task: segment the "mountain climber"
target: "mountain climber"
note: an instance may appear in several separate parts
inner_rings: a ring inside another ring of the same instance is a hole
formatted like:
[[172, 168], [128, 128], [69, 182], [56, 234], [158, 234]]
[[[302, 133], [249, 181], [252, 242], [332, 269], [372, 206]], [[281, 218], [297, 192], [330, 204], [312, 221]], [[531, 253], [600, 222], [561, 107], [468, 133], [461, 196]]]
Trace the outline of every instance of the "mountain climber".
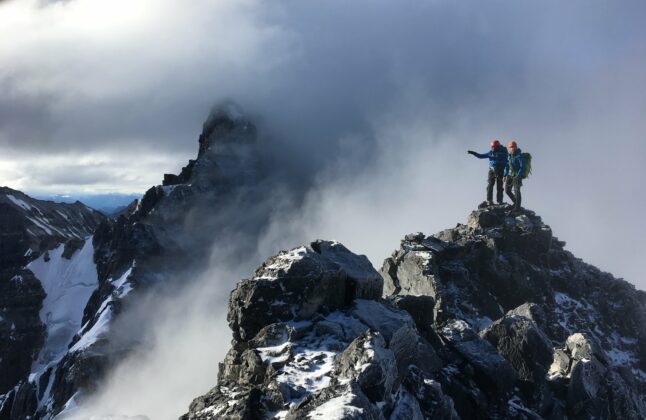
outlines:
[[487, 205], [493, 205], [493, 190], [494, 184], [496, 184], [497, 190], [497, 204], [503, 204], [503, 178], [505, 169], [508, 164], [508, 153], [504, 146], [502, 146], [498, 140], [493, 140], [490, 144], [491, 150], [481, 154], [471, 150], [467, 152], [481, 159], [489, 158], [489, 167], [487, 189]]
[[514, 204], [514, 210], [521, 210], [521, 193], [520, 189], [522, 185], [522, 180], [525, 169], [526, 162], [522, 152], [518, 147], [516, 142], [512, 140], [508, 144], [508, 164], [505, 168], [504, 175], [505, 191]]

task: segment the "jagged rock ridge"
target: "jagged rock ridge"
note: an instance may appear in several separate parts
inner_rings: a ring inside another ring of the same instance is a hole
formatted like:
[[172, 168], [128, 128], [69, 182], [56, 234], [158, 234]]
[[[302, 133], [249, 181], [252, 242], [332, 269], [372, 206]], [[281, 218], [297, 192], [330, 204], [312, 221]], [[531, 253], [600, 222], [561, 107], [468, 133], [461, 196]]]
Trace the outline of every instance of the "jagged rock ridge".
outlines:
[[[255, 128], [233, 104], [224, 108], [215, 108], [206, 121], [199, 139], [198, 156], [177, 175], [165, 175], [163, 184], [150, 188], [141, 199], [134, 201], [125, 212], [114, 219], [106, 219], [94, 229], [89, 261], [81, 243], [69, 264], [94, 272], [91, 281], [82, 283], [90, 286], [89, 296], [76, 296], [82, 304], [75, 333], [70, 336], [69, 332], [75, 324], [60, 332], [58, 342], [47, 341], [42, 352], [29, 357], [35, 359], [30, 378], [15, 385], [13, 391], [0, 402], [0, 418], [28, 417], [49, 419], [59, 414], [74, 416], [74, 408], [95, 391], [108, 371], [131, 351], [142, 345], [143, 332], [124, 336], [112, 325], [153, 288], [159, 293], [164, 293], [164, 287], [175, 293], [209, 262], [211, 244], [216, 236], [236, 235], [236, 246], [230, 246], [227, 254], [220, 256], [232, 261], [247, 253], [270, 213], [257, 153], [257, 133]], [[79, 280], [57, 276], [55, 281], [60, 285], [72, 285]], [[239, 207], [253, 209], [254, 213], [239, 215]], [[60, 308], [51, 308], [52, 313], [62, 315]], [[51, 251], [57, 265], [58, 252]], [[45, 262], [38, 260], [34, 264], [45, 267]], [[144, 320], [139, 320], [142, 330], [146, 328]]]
[[271, 257], [250, 279], [240, 282], [229, 299], [229, 323], [233, 331], [233, 344], [220, 368], [217, 385], [207, 394], [194, 400], [184, 420], [225, 418], [236, 419], [272, 418], [283, 419], [323, 418], [334, 419], [409, 419], [440, 418], [585, 419], [590, 418], [637, 419], [646, 417], [646, 293], [574, 257], [534, 212], [511, 213], [504, 206], [474, 210], [467, 223], [431, 236], [408, 234], [397, 251], [382, 266], [384, 297], [374, 294], [381, 280], [362, 257], [354, 255], [338, 243], [320, 241]]
[[86, 239], [105, 218], [102, 214], [79, 202], [68, 204], [34, 199], [19, 191], [0, 186], [0, 418], [12, 417], [10, 408], [14, 400], [17, 384], [27, 379], [32, 363], [44, 346], [50, 333], [47, 324], [43, 322], [40, 312], [50, 293], [37, 277], [30, 266], [35, 260], [50, 260], [50, 253], [55, 253], [59, 259], [67, 260], [86, 243]]

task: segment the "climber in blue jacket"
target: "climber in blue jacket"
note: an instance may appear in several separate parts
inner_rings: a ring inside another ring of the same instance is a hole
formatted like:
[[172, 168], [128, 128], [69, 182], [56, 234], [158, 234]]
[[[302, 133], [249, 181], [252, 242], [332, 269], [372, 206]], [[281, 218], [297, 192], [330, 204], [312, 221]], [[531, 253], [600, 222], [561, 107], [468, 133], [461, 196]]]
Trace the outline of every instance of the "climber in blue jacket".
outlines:
[[471, 150], [467, 152], [480, 159], [489, 159], [489, 167], [487, 189], [487, 205], [493, 205], [493, 190], [494, 184], [496, 184], [497, 192], [497, 204], [503, 204], [503, 195], [504, 173], [508, 164], [508, 153], [506, 148], [500, 144], [499, 140], [493, 140], [490, 144], [491, 150], [481, 154]]
[[509, 154], [508, 163], [504, 171], [505, 191], [514, 204], [514, 210], [521, 210], [521, 193], [520, 189], [522, 185], [523, 174], [525, 174], [525, 157], [515, 141], [510, 141], [508, 145], [508, 150]]

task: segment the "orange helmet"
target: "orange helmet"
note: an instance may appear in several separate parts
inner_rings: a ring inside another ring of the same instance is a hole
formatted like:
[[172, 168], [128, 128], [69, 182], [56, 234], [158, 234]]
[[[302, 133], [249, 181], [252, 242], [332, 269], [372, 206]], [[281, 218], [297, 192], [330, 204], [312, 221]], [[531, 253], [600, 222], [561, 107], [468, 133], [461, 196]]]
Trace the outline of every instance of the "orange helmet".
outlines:
[[493, 140], [492, 142], [491, 140], [490, 146], [492, 147], [496, 147], [500, 146], [500, 142], [497, 140]]
[[517, 143], [513, 140], [509, 142], [507, 147], [510, 148], [517, 148]]

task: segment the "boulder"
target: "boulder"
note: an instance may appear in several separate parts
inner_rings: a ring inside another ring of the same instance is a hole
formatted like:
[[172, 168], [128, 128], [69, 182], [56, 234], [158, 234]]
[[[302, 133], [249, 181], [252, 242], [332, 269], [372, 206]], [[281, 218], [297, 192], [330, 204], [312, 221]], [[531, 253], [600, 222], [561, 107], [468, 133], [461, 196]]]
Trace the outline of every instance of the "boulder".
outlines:
[[437, 275], [437, 265], [433, 251], [419, 244], [411, 248], [405, 240], [402, 246], [407, 248], [405, 253], [401, 254], [396, 253], [389, 259], [385, 261], [380, 272], [384, 280], [384, 293], [386, 296], [397, 294], [420, 296], [433, 296], [437, 293], [435, 279]]
[[205, 395], [197, 398], [190, 405], [189, 412], [180, 417], [180, 420], [211, 420], [220, 418], [224, 418], [234, 420], [249, 420], [258, 418], [258, 414], [260, 411], [262, 392], [257, 388], [252, 388], [236, 387], [230, 389], [226, 387], [215, 387]]
[[571, 365], [571, 359], [569, 355], [562, 349], [556, 348], [553, 353], [552, 363], [549, 368], [548, 373], [548, 377], [552, 379], [558, 377], [563, 377], [568, 376]]
[[398, 373], [398, 384], [403, 378], [403, 376], [407, 374], [409, 366], [413, 365], [417, 367], [428, 376], [437, 371], [442, 367], [443, 363], [432, 346], [413, 329], [408, 325], [403, 325], [393, 336], [388, 347], [392, 350], [396, 360]]
[[580, 333], [576, 333], [569, 336], [566, 341], [566, 346], [574, 360], [578, 361], [585, 360], [591, 360], [596, 357], [602, 360], [605, 360], [599, 344], [595, 339], [588, 335]]
[[344, 352], [337, 356], [334, 366], [335, 374], [341, 382], [348, 381], [356, 382], [366, 396], [373, 402], [383, 401], [387, 399], [392, 391], [397, 377], [397, 363], [392, 350], [388, 349], [382, 335], [373, 331], [367, 331], [352, 342]]
[[402, 326], [407, 325], [414, 328], [414, 322], [407, 312], [381, 302], [362, 299], [356, 299], [351, 308], [350, 313], [362, 322], [374, 330], [379, 332], [388, 343], [394, 333], [399, 330]]
[[423, 413], [422, 413], [418, 399], [404, 388], [402, 388], [399, 393], [392, 412], [388, 420], [424, 420], [425, 418]]
[[317, 241], [309, 245], [282, 252], [266, 261], [256, 272], [253, 278], [241, 281], [230, 294], [227, 318], [235, 339], [244, 340], [252, 339], [265, 325], [295, 319], [305, 319], [319, 312], [327, 312], [350, 305], [355, 298], [377, 299], [382, 295], [383, 278], [374, 270], [366, 257], [353, 254], [341, 244], [335, 242]]
[[501, 318], [485, 329], [480, 335], [495, 347], [500, 355], [509, 361], [516, 371], [520, 380], [532, 382], [538, 384], [544, 381], [552, 360], [553, 353], [550, 341], [534, 322], [523, 316], [512, 315]]
[[287, 420], [317, 419], [326, 420], [336, 419], [351, 420], [385, 420], [381, 411], [371, 403], [369, 399], [364, 395], [358, 384], [351, 382], [348, 384], [327, 388], [317, 395], [307, 398], [291, 407], [285, 418]]
[[454, 403], [452, 399], [444, 393], [439, 382], [435, 380], [427, 378], [421, 370], [415, 366], [410, 366], [404, 378], [403, 385], [409, 392], [409, 393], [417, 398], [419, 407], [422, 412], [423, 418], [429, 419], [448, 420], [456, 420], [460, 418], [454, 408]]
[[487, 341], [478, 336], [468, 325], [466, 322], [457, 320], [448, 324], [441, 329], [441, 334], [459, 354], [465, 358], [486, 380], [489, 383], [494, 386], [495, 392], [499, 394], [506, 394], [513, 388], [518, 378], [518, 374], [509, 362], [497, 352], [495, 348]]
[[575, 418], [598, 418], [602, 417], [604, 403], [602, 395], [605, 393], [604, 380], [607, 370], [598, 360], [594, 359], [591, 360], [583, 359], [574, 364], [571, 371], [568, 389], [567, 403], [569, 413]]

